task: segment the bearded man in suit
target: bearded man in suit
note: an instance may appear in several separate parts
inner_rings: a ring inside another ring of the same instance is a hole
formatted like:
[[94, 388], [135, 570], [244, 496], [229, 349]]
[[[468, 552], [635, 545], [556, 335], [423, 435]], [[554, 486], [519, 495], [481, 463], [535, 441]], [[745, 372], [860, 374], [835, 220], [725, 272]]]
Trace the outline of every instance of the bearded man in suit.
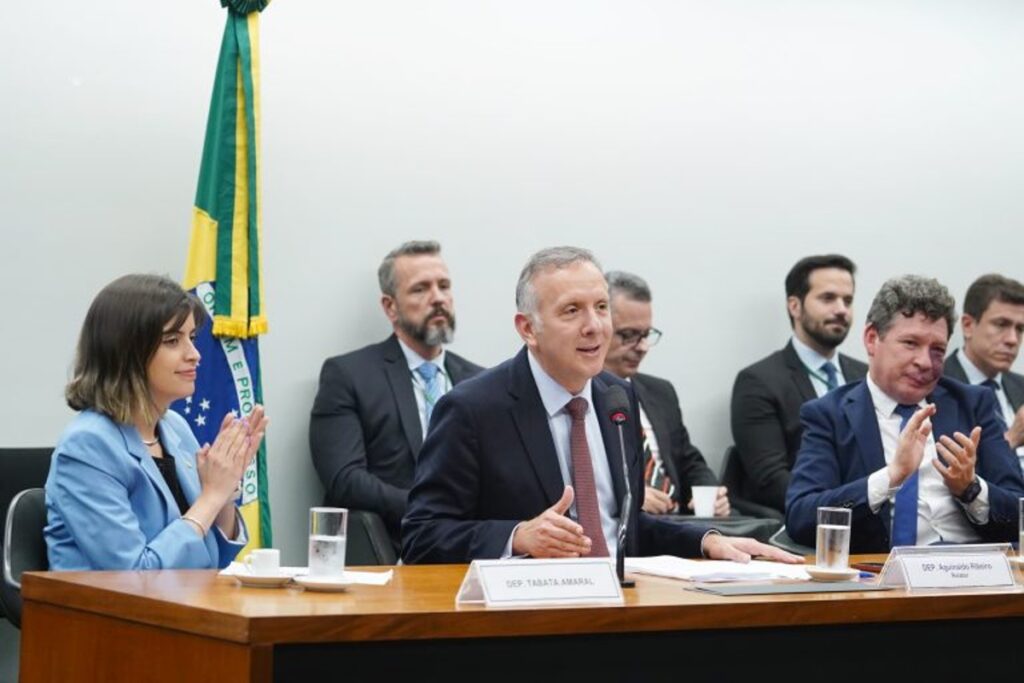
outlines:
[[310, 441], [313, 463], [326, 490], [325, 504], [375, 512], [383, 518], [397, 551], [400, 546], [400, 525], [414, 475], [416, 459], [436, 401], [455, 385], [480, 372], [482, 368], [443, 347], [453, 341], [455, 325], [451, 278], [436, 241], [407, 241], [385, 256], [378, 270], [382, 309], [391, 323], [394, 333], [382, 342], [326, 360], [321, 370], [319, 389], [311, 412]]
[[866, 364], [836, 352], [850, 330], [853, 312], [855, 264], [843, 255], [831, 254], [805, 257], [795, 264], [785, 278], [787, 309], [793, 334], [786, 346], [739, 372], [734, 383], [731, 406], [731, 424], [740, 470], [738, 496], [783, 512], [791, 471], [799, 448], [802, 430], [799, 415], [802, 404], [846, 383], [864, 378]]

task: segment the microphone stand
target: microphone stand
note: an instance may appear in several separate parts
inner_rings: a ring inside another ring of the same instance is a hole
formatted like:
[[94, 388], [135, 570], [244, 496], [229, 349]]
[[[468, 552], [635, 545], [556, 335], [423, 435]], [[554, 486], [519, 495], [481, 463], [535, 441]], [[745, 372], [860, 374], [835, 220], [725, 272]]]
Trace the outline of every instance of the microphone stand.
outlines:
[[623, 424], [626, 420], [625, 416], [620, 412], [611, 417], [617, 426], [620, 445], [620, 453], [622, 457], [622, 463], [625, 491], [620, 512], [620, 518], [617, 532], [618, 546], [616, 561], [616, 571], [621, 587], [630, 588], [635, 587], [635, 581], [625, 579], [624, 566], [626, 547], [626, 538], [627, 530], [631, 516], [632, 500], [629, 471], [628, 471], [624, 441]]

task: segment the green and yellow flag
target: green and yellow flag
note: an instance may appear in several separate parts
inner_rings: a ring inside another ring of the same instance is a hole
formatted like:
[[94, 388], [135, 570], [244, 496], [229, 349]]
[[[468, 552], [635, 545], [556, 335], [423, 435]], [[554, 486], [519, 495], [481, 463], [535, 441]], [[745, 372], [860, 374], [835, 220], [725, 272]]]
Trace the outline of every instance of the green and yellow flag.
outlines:
[[[259, 55], [258, 18], [267, 0], [220, 0], [229, 9], [213, 88], [194, 208], [184, 287], [194, 292], [205, 305], [214, 323], [201, 329], [196, 344], [203, 357], [194, 395], [171, 406], [188, 420], [200, 443], [213, 443], [223, 416], [228, 412], [248, 416], [256, 404], [263, 401], [257, 336], [268, 329], [264, 308], [260, 253], [261, 227], [259, 141]], [[249, 533], [248, 549], [272, 545], [265, 443], [244, 476], [240, 504]]]

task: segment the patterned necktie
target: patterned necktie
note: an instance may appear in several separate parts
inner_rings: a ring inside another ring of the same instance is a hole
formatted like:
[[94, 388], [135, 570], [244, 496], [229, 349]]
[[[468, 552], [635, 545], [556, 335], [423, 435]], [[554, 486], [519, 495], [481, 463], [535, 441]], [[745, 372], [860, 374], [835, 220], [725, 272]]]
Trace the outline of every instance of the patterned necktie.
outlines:
[[821, 371], [825, 373], [827, 378], [826, 384], [828, 392], [835, 389], [839, 386], [838, 381], [838, 376], [836, 366], [830, 361], [826, 361], [820, 368]]
[[586, 436], [585, 418], [588, 408], [587, 400], [581, 397], [575, 397], [566, 404], [565, 409], [571, 418], [570, 447], [573, 472], [573, 483], [578, 521], [583, 528], [583, 532], [592, 541], [590, 557], [608, 557], [609, 553], [602, 527], [591, 456]]
[[422, 379], [424, 383], [425, 421], [428, 427], [429, 426], [433, 408], [440, 396], [441, 392], [439, 367], [435, 363], [427, 361], [416, 368], [416, 372]]
[[642, 427], [643, 438], [644, 472], [644, 480], [646, 485], [671, 495], [674, 493], [674, 487], [663, 462], [660, 457], [655, 457], [651, 444], [650, 431], [647, 427]]
[[[917, 537], [918, 481], [918, 472], [916, 471], [906, 479], [895, 497], [895, 508], [892, 527], [892, 546], [916, 545]], [[900, 432], [902, 433], [910, 418], [919, 407], [915, 405], [898, 404], [893, 412], [901, 417]]]

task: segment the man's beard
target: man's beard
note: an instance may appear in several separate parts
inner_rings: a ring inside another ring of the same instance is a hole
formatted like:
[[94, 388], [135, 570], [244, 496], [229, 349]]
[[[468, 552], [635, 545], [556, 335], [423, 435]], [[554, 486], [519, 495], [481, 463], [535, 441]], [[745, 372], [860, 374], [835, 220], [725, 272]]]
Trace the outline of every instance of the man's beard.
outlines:
[[[455, 322], [454, 315], [443, 308], [435, 307], [424, 319], [421, 324], [417, 324], [400, 314], [397, 321], [399, 326], [407, 335], [429, 347], [435, 347], [452, 343], [454, 338]], [[437, 315], [443, 316], [447, 322], [442, 325], [431, 325], [429, 321]]]
[[826, 321], [820, 324], [816, 324], [804, 314], [801, 318], [800, 322], [802, 327], [809, 337], [824, 348], [833, 349], [837, 347], [844, 341], [848, 334], [851, 327], [849, 321], [844, 321], [845, 327], [838, 333], [831, 331], [825, 326], [833, 322], [840, 322], [837, 320]]

